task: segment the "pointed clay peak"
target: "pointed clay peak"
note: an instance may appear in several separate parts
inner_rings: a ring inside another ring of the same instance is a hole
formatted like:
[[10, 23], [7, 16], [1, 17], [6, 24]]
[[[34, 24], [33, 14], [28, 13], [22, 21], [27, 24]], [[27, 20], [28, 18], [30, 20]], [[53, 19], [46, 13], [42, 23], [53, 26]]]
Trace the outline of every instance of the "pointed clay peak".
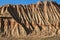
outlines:
[[37, 2], [38, 5], [44, 3], [42, 2]]

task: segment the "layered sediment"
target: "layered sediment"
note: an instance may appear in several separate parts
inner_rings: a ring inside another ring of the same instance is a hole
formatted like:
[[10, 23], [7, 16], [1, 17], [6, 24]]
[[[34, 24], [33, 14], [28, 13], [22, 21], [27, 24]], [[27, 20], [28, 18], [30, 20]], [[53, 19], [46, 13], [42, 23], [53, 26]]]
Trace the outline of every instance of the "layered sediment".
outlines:
[[32, 36], [36, 35], [43, 36], [48, 36], [56, 34], [60, 34], [59, 32], [60, 28], [60, 5], [54, 2], [45, 2], [47, 3], [43, 2], [39, 2], [35, 4], [25, 5], [20, 5], [22, 4], [18, 5], [9, 5], [1, 6], [0, 9], [0, 32], [4, 37], [4, 35], [11, 36], [19, 36], [17, 37], [22, 36]]

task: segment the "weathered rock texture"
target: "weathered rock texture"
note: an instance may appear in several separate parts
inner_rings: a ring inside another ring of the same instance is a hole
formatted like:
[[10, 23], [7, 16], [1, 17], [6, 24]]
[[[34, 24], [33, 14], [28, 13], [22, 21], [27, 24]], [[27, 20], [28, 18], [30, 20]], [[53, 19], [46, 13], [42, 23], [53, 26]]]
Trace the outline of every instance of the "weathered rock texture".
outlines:
[[56, 34], [59, 34], [60, 26], [60, 5], [56, 4], [58, 3], [52, 2], [48, 2], [46, 3], [42, 2], [38, 2], [37, 4], [23, 5], [19, 4], [21, 5], [9, 5], [1, 6], [0, 9], [0, 32], [2, 35], [3, 36], [16, 36], [14, 37], [19, 36], [17, 37], [22, 36], [35, 36], [33, 35], [42, 36], [48, 36]]

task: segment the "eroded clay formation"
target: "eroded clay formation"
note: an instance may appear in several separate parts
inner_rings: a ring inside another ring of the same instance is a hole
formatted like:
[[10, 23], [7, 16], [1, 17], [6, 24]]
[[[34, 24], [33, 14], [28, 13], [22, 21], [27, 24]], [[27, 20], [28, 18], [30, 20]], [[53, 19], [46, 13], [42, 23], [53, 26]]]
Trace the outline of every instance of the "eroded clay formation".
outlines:
[[47, 2], [47, 4], [44, 4], [44, 2], [39, 2], [35, 4], [25, 5], [20, 5], [22, 4], [18, 5], [9, 5], [1, 6], [0, 9], [0, 32], [2, 35], [13, 36], [35, 36], [33, 35], [46, 36], [55, 34], [59, 34], [60, 26], [60, 5], [56, 4], [58, 3], [52, 2]]

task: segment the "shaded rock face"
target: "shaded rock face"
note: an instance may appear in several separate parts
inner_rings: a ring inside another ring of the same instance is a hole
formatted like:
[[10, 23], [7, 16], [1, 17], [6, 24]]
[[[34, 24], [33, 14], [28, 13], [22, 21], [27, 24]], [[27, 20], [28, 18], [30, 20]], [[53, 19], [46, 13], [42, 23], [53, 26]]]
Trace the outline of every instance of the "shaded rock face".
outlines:
[[41, 36], [48, 36], [56, 34], [59, 34], [58, 30], [59, 32], [60, 29], [60, 5], [56, 4], [58, 3], [52, 2], [48, 2], [46, 3], [42, 2], [38, 2], [37, 4], [23, 5], [9, 5], [1, 6], [0, 9], [0, 32], [2, 36], [16, 36], [14, 37], [19, 36], [17, 37], [22, 36], [32, 36], [36, 35]]

